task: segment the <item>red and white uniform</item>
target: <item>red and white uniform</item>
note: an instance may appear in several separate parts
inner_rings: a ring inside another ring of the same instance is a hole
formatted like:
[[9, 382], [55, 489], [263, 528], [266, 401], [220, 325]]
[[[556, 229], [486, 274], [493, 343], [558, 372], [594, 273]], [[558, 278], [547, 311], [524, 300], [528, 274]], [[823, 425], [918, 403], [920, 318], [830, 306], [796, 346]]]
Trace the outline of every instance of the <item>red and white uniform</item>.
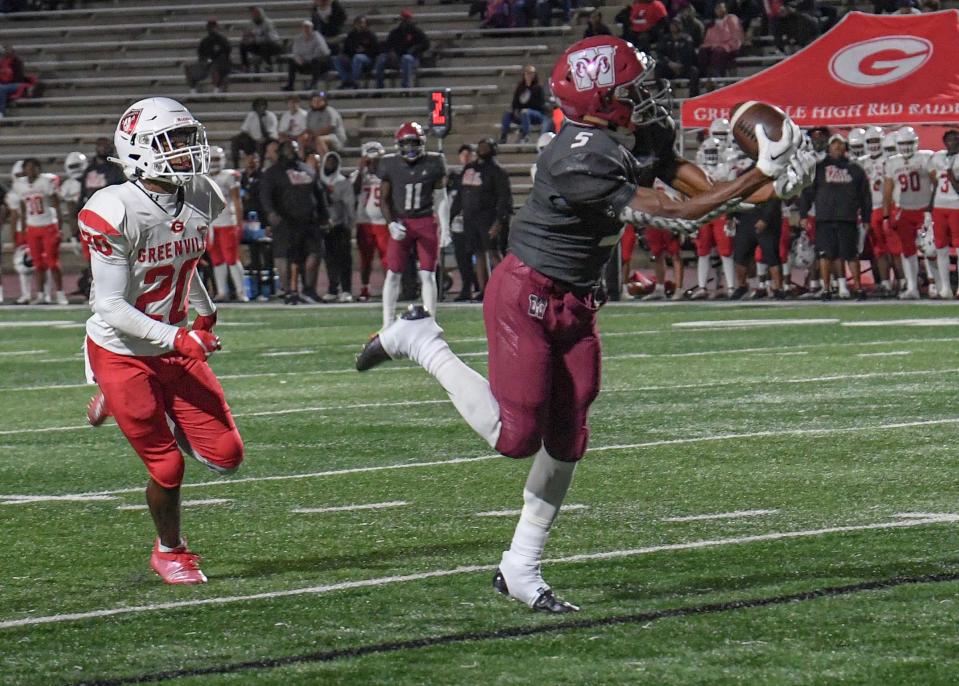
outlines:
[[873, 256], [881, 257], [890, 253], [888, 237], [883, 228], [883, 195], [884, 191], [886, 158], [881, 153], [875, 157], [867, 155], [858, 159], [857, 163], [862, 167], [866, 174], [869, 182], [873, 208], [869, 221], [869, 238]]
[[929, 207], [933, 189], [929, 174], [932, 152], [927, 150], [919, 150], [907, 158], [900, 154], [894, 155], [886, 161], [885, 170], [886, 179], [893, 182], [893, 202], [897, 209], [891, 213], [891, 225], [900, 245], [888, 245], [891, 252], [911, 257], [916, 254], [916, 237], [924, 222], [924, 215]]
[[210, 176], [218, 188], [225, 201], [225, 207], [214, 219], [212, 223], [213, 231], [208, 248], [211, 260], [214, 266], [224, 264], [233, 265], [239, 261], [239, 246], [241, 234], [240, 223], [240, 218], [236, 217], [232, 194], [235, 189], [239, 189], [241, 176], [240, 172], [230, 169], [225, 169]]
[[59, 196], [62, 201], [70, 203], [76, 203], [79, 201], [81, 190], [81, 183], [78, 179], [68, 178], [61, 182], [59, 189]]
[[933, 201], [933, 220], [935, 243], [937, 249], [949, 247], [959, 247], [959, 196], [949, 179], [950, 170], [955, 178], [959, 178], [959, 155], [948, 156], [945, 150], [940, 150], [933, 155], [930, 161], [930, 171], [935, 172], [935, 193]]
[[16, 210], [24, 212], [23, 220], [26, 226], [26, 243], [35, 267], [42, 269], [59, 269], [60, 229], [56, 210], [52, 201], [59, 196], [59, 177], [53, 174], [41, 174], [31, 182], [26, 176], [19, 177], [14, 183], [12, 189], [13, 198], [8, 199], [16, 203]]
[[[361, 268], [367, 269], [371, 267], [374, 254], [379, 254], [381, 262], [385, 259], [389, 238], [387, 223], [381, 209], [381, 189], [382, 179], [374, 173], [367, 171], [363, 176], [359, 195], [357, 199], [357, 246], [361, 263]], [[354, 183], [360, 171], [356, 170], [350, 177], [350, 182]]]
[[[699, 228], [696, 240], [697, 256], [702, 257], [709, 256], [715, 247], [721, 257], [730, 257], [733, 253], [732, 237], [726, 232], [726, 225], [727, 219], [726, 215], [721, 215]], [[703, 169], [713, 182], [721, 182], [736, 179], [736, 172], [730, 165], [722, 162], [712, 165], [702, 165]]]

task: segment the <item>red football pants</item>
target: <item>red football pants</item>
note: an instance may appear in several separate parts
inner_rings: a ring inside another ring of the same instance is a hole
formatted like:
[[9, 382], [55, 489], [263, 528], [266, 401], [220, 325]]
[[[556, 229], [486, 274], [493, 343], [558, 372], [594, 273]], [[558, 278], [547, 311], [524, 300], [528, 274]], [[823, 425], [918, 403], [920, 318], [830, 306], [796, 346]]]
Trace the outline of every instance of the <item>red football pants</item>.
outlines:
[[702, 257], [710, 255], [714, 246], [718, 251], [719, 255], [723, 257], [730, 257], [733, 253], [733, 247], [731, 237], [725, 234], [726, 217], [722, 216], [714, 219], [708, 223], [700, 227], [696, 240], [697, 256]]
[[240, 227], [236, 226], [213, 227], [214, 235], [214, 240], [208, 244], [207, 249], [212, 263], [215, 267], [224, 264], [233, 265], [239, 261]]
[[378, 253], [381, 263], [385, 262], [390, 235], [386, 225], [362, 223], [357, 225], [357, 247], [359, 255], [361, 272], [365, 273], [372, 269], [374, 255]]
[[877, 258], [890, 254], [890, 250], [887, 233], [884, 229], [883, 208], [875, 208], [871, 213], [870, 218], [868, 235], [872, 251], [872, 255]]
[[677, 255], [680, 251], [680, 244], [676, 235], [670, 231], [646, 226], [643, 230], [650, 254], [655, 258], [661, 255]]
[[924, 222], [924, 210], [911, 210], [901, 209], [894, 214], [892, 222], [893, 230], [899, 241], [898, 252], [893, 244], [889, 242], [890, 252], [908, 257], [914, 256], [917, 252], [916, 237]]
[[105, 397], [108, 408], [123, 433], [146, 466], [151, 477], [165, 489], [181, 485], [184, 469], [184, 461], [166, 419], [167, 414], [181, 427], [194, 451], [208, 461], [224, 469], [231, 470], [239, 466], [244, 456], [244, 446], [225, 399], [222, 387], [208, 364], [176, 354], [142, 357], [120, 355], [100, 347], [88, 338], [86, 342], [88, 358], [97, 383]]
[[437, 222], [433, 216], [414, 218], [404, 218], [399, 220], [406, 228], [406, 235], [402, 241], [396, 241], [391, 236], [388, 242], [386, 260], [387, 268], [394, 273], [403, 273], [411, 249], [415, 246], [419, 263], [419, 271], [435, 271], [438, 256], [439, 240]]
[[59, 269], [60, 237], [59, 227], [54, 223], [43, 227], [27, 227], [26, 234], [27, 247], [35, 268], [40, 270]]
[[587, 418], [589, 408], [600, 390], [601, 346], [596, 323], [597, 308], [591, 294], [578, 298], [509, 253], [493, 272], [487, 287], [483, 310], [489, 350], [488, 367], [491, 390], [500, 405], [501, 430], [495, 450], [509, 457], [526, 457], [534, 454], [543, 445], [553, 458], [565, 461], [578, 461], [586, 451], [589, 434]]
[[949, 247], [959, 248], [959, 209], [934, 208], [932, 212], [934, 232], [935, 247], [938, 249]]

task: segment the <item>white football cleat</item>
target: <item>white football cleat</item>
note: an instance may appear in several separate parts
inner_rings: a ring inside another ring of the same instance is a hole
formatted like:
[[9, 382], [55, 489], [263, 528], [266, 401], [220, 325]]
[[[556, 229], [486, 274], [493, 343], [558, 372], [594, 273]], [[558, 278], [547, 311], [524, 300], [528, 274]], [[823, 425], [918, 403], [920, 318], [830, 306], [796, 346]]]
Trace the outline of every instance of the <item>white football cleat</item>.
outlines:
[[709, 299], [710, 293], [706, 288], [697, 286], [690, 295], [689, 300], [702, 300]]
[[56, 305], [70, 305], [69, 301], [63, 291], [58, 291], [56, 294]]
[[666, 298], [665, 292], [660, 290], [654, 290], [654, 291], [642, 297], [641, 300], [646, 302], [651, 301], [658, 301], [665, 300]]
[[920, 300], [920, 295], [917, 290], [907, 290], [909, 289], [903, 291], [899, 294], [898, 299], [903, 300]]

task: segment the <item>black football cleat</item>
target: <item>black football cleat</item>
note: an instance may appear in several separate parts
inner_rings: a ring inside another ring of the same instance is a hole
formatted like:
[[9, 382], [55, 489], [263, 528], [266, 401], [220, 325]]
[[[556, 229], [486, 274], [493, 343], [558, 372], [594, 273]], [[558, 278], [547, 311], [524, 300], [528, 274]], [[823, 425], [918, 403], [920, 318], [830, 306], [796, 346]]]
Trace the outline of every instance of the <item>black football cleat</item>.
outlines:
[[[533, 611], [560, 614], [580, 611], [581, 608], [556, 597], [551, 589], [547, 588], [541, 592], [532, 606]], [[504, 577], [501, 570], [497, 569], [494, 575], [492, 583], [494, 590], [507, 597], [516, 600], [510, 594]]]
[[431, 316], [428, 310], [423, 305], [413, 304], [408, 307], [406, 312], [401, 315], [400, 319], [411, 321], [423, 319]]

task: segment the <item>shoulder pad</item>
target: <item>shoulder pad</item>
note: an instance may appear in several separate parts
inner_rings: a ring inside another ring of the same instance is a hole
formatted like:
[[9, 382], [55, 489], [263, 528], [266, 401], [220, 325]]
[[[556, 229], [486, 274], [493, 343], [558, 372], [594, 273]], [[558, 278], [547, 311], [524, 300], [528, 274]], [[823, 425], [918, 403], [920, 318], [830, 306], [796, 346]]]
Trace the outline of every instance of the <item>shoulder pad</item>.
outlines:
[[126, 210], [125, 205], [116, 191], [123, 186], [108, 186], [95, 192], [85, 204], [78, 217], [79, 222], [86, 228], [97, 233], [110, 236], [120, 236], [124, 222]]

